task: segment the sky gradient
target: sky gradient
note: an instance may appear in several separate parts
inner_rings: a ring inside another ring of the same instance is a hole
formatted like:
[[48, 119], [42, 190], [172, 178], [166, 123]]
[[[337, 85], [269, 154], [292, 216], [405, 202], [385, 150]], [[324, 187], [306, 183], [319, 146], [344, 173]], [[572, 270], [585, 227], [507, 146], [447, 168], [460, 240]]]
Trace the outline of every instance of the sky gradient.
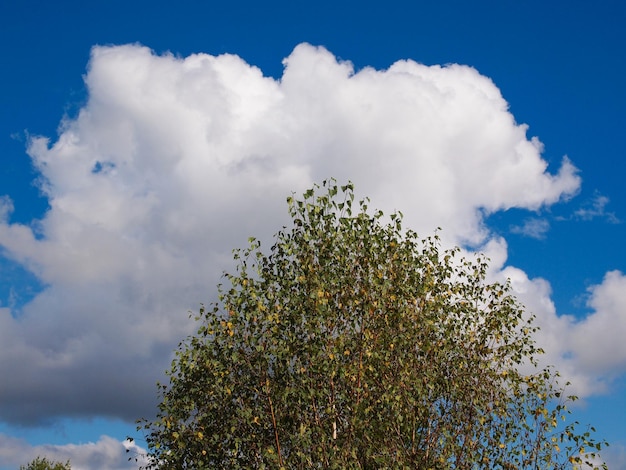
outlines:
[[626, 249], [624, 173], [626, 97], [622, 83], [626, 65], [626, 8], [619, 2], [467, 2], [318, 3], [299, 5], [292, 2], [219, 4], [205, 1], [108, 3], [94, 7], [80, 2], [29, 2], [0, 5], [0, 44], [3, 60], [0, 126], [0, 376], [0, 470], [15, 468], [38, 455], [72, 461], [74, 469], [136, 469], [127, 459], [125, 436], [135, 435], [134, 420], [155, 412], [156, 388], [178, 342], [195, 329], [187, 313], [214, 299], [221, 272], [232, 266], [230, 251], [255, 235], [270, 247], [271, 237], [287, 220], [285, 197], [329, 177], [355, 182], [357, 194], [370, 196], [374, 208], [403, 211], [407, 225], [426, 237], [441, 226], [443, 243], [485, 252], [491, 259], [491, 279], [508, 280], [542, 329], [536, 339], [546, 351], [543, 363], [555, 365], [582, 400], [573, 410], [579, 421], [593, 424], [611, 444], [604, 456], [613, 468], [626, 468]]

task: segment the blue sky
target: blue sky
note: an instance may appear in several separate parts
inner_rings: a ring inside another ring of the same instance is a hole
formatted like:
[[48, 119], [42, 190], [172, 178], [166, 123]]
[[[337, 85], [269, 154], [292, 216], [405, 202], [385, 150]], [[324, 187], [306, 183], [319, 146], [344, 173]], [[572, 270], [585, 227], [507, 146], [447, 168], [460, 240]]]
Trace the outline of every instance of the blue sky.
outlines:
[[492, 256], [494, 278], [510, 278], [520, 297], [539, 318], [547, 361], [556, 365], [585, 401], [574, 411], [581, 422], [591, 422], [612, 445], [605, 458], [617, 468], [626, 466], [626, 352], [622, 339], [626, 333], [626, 192], [623, 188], [626, 151], [626, 94], [622, 84], [626, 66], [626, 7], [620, 2], [512, 2], [508, 1], [376, 2], [241, 2], [226, 4], [186, 0], [179, 2], [43, 2], [28, 0], [0, 4], [0, 45], [3, 59], [0, 102], [0, 373], [0, 469], [17, 468], [26, 456], [44, 454], [72, 459], [75, 468], [129, 468], [121, 441], [134, 431], [133, 420], [153, 410], [156, 387], [176, 345], [192, 328], [185, 312], [211, 300], [221, 269], [228, 268], [230, 250], [255, 234], [267, 240], [284, 222], [284, 197], [328, 176], [351, 180], [381, 209], [401, 209], [412, 226], [425, 235], [442, 225], [446, 243], [470, 244]]

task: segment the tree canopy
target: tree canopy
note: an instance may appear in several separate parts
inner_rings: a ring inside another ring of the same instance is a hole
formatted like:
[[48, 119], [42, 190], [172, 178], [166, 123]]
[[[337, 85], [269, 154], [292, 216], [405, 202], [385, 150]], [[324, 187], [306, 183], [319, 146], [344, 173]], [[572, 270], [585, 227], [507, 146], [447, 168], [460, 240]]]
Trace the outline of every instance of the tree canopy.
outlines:
[[287, 198], [292, 224], [277, 233], [269, 253], [264, 253], [258, 240], [252, 239], [248, 248], [234, 251], [236, 273], [226, 274], [217, 303], [200, 309], [198, 332], [181, 343], [169, 371], [169, 384], [159, 385], [161, 400], [157, 417], [138, 426], [145, 431], [152, 468], [289, 468], [552, 469], [600, 466], [597, 453], [605, 443], [594, 441], [590, 430], [569, 422], [565, 398], [553, 370], [537, 368], [535, 357], [542, 352], [532, 339], [537, 327], [512, 294], [509, 285], [486, 282], [487, 261], [481, 257], [463, 258], [459, 249], [443, 250], [436, 235], [424, 239], [402, 226], [401, 212], [386, 216], [380, 211], [369, 211], [367, 199], [355, 203], [352, 184], [339, 187], [333, 179], [306, 192], [302, 198]]
[[37, 457], [26, 465], [21, 465], [19, 470], [71, 470], [71, 467], [69, 459], [66, 463], [52, 461], [44, 457]]

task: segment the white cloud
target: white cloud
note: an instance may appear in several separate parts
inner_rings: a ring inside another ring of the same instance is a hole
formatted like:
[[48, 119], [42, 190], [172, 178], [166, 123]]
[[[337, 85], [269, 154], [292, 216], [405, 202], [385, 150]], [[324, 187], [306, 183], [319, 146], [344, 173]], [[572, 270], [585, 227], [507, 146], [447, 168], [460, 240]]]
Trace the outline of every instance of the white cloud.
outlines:
[[13, 202], [7, 195], [0, 197], [0, 223], [6, 223], [8, 220], [14, 209]]
[[509, 266], [503, 267], [505, 259], [498, 255], [491, 267], [493, 278], [502, 281], [509, 279], [515, 295], [525, 307], [527, 312], [536, 316], [535, 323], [541, 328], [536, 337], [536, 341], [545, 351], [545, 355], [538, 357], [542, 366], [552, 366], [561, 373], [561, 384], [571, 383], [567, 389], [569, 393], [583, 397], [608, 391], [614, 379], [626, 371], [626, 345], [623, 339], [626, 332], [626, 276], [618, 271], [612, 271], [607, 273], [601, 283], [590, 287], [588, 305], [590, 312], [584, 319], [579, 320], [570, 315], [558, 314], [551, 298], [552, 288], [547, 280], [540, 278], [531, 279], [521, 269]]
[[544, 239], [546, 235], [550, 228], [550, 223], [546, 219], [536, 218], [528, 218], [524, 220], [523, 225], [519, 226], [515, 225], [510, 228], [511, 233], [520, 234], [529, 237], [537, 239]]
[[588, 221], [597, 218], [601, 218], [611, 223], [620, 223], [620, 221], [616, 215], [612, 212], [608, 212], [605, 207], [611, 202], [609, 198], [596, 192], [591, 200], [587, 201], [579, 209], [574, 212], [573, 218]]
[[622, 444], [611, 444], [611, 446], [604, 450], [601, 454], [607, 465], [609, 469], [615, 469], [626, 468], [626, 447]]
[[125, 470], [136, 469], [146, 464], [144, 457], [146, 451], [132, 442], [128, 441], [121, 442], [109, 436], [101, 436], [98, 441], [81, 444], [53, 445], [44, 445], [32, 446], [23, 440], [13, 438], [4, 434], [0, 434], [0, 469], [17, 468], [21, 465], [25, 465], [38, 457], [44, 457], [51, 461], [66, 463], [69, 459], [72, 470]]
[[594, 312], [577, 325], [574, 334], [570, 336], [571, 348], [575, 353], [576, 360], [583, 371], [590, 373], [617, 374], [626, 371], [626, 343], [623, 338], [626, 330], [626, 277], [621, 271], [611, 271], [606, 274], [601, 284], [590, 287], [588, 305]]
[[[513, 207], [536, 209], [575, 195], [581, 182], [575, 167], [565, 158], [557, 174], [548, 174], [539, 140], [526, 138], [527, 125], [517, 125], [496, 85], [472, 68], [458, 65], [429, 67], [403, 60], [382, 71], [366, 68], [357, 72], [324, 49], [300, 44], [285, 61], [285, 72], [279, 81], [263, 76], [260, 70], [231, 55], [156, 56], [147, 48], [136, 46], [94, 47], [86, 81], [90, 98], [76, 119], [64, 121], [56, 143], [40, 138], [32, 139], [29, 152], [42, 177], [50, 208], [34, 232], [30, 226], [0, 222], [0, 243], [11, 257], [35, 272], [47, 287], [14, 319], [7, 310], [0, 312], [0, 373], [13, 379], [0, 385], [0, 416], [4, 421], [29, 423], [63, 414], [119, 416], [129, 420], [153, 412], [155, 383], [169, 363], [170, 351], [195, 326], [187, 321], [187, 310], [212, 299], [222, 269], [230, 265], [230, 249], [244, 245], [251, 234], [265, 240], [286, 222], [285, 197], [327, 177], [354, 181], [358, 191], [371, 197], [372, 205], [387, 211], [399, 209], [405, 213], [407, 225], [427, 236], [440, 225], [447, 243], [486, 243], [491, 235], [482, 220], [485, 214]], [[551, 306], [547, 285], [510, 268], [533, 293], [527, 300], [557, 326], [568, 325], [570, 320], [557, 317]], [[497, 239], [486, 246], [504, 263], [507, 244]]]

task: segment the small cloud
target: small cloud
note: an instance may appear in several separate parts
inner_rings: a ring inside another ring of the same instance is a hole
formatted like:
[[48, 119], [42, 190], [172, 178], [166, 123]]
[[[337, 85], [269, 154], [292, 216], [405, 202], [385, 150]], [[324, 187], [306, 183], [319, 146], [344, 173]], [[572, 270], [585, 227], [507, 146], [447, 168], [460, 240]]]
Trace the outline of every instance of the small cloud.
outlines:
[[26, 133], [21, 133], [15, 132], [10, 134], [10, 138], [18, 142], [23, 142], [25, 141], [25, 137], [24, 139]]
[[545, 236], [550, 227], [549, 223], [546, 219], [534, 218], [527, 218], [522, 225], [518, 226], [511, 226], [510, 229], [511, 233], [518, 234], [540, 240], [545, 238]]
[[596, 218], [600, 218], [604, 219], [610, 223], [616, 224], [621, 222], [613, 212], [607, 212], [606, 207], [611, 200], [607, 197], [602, 195], [596, 191], [593, 198], [585, 202], [579, 209], [574, 212], [573, 217], [576, 220], [589, 221]]
[[135, 470], [141, 466], [149, 463], [146, 458], [146, 451], [129, 440], [121, 441], [109, 436], [104, 435], [96, 442], [89, 442], [81, 444], [52, 445], [48, 444], [33, 446], [24, 440], [16, 438], [0, 433], [0, 456], [3, 465], [16, 467], [34, 459], [39, 456], [44, 456], [52, 461], [64, 462], [69, 460], [73, 468], [88, 470]]
[[14, 209], [13, 202], [9, 196], [5, 195], [0, 197], [0, 222], [7, 223], [11, 214], [13, 213]]
[[611, 446], [607, 448], [602, 451], [602, 457], [606, 462], [609, 468], [626, 468], [626, 444], [622, 442], [614, 443], [616, 442], [611, 442]]

